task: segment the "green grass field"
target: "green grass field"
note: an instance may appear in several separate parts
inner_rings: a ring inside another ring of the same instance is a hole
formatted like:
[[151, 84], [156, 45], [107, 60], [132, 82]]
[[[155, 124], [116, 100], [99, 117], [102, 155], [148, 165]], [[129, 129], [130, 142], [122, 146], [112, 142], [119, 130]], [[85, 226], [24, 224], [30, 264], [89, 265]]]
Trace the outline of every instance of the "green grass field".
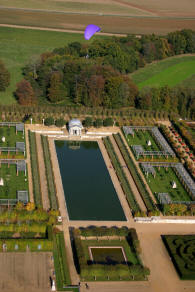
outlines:
[[[6, 28], [0, 27], [0, 57], [4, 62], [11, 74], [11, 83], [5, 92], [0, 92], [0, 104], [11, 104], [16, 102], [13, 92], [14, 92], [16, 87], [16, 83], [22, 79], [22, 68], [30, 61], [36, 60], [40, 54], [46, 51], [50, 51], [57, 47], [61, 47], [71, 42], [77, 41], [82, 42], [86, 42], [82, 34], [58, 32], [44, 31], [22, 29], [12, 28]], [[93, 40], [95, 38], [99, 38], [99, 36], [94, 36]]]
[[0, 186], [0, 199], [15, 199], [17, 195], [17, 191], [20, 190], [28, 190], [28, 180], [25, 181], [26, 178], [24, 172], [19, 172], [18, 176], [17, 177], [16, 169], [16, 165], [10, 165], [8, 169], [8, 164], [1, 164], [0, 173], [0, 178], [3, 178], [4, 182], [4, 186]]
[[[15, 127], [11, 126], [11, 127], [6, 126], [4, 127], [0, 127], [0, 147], [14, 147], [16, 146], [16, 142], [25, 142], [24, 137], [22, 132], [18, 132], [16, 136], [16, 132]], [[2, 141], [2, 137], [5, 137], [5, 142]]]
[[[136, 131], [134, 129], [134, 138], [133, 136], [129, 134], [127, 137], [127, 141], [129, 145], [129, 146], [134, 145], [140, 145], [145, 149], [143, 150], [150, 151], [161, 151], [161, 150], [155, 141], [150, 132], [151, 131], [144, 131], [140, 130]], [[150, 146], [147, 145], [147, 144], [150, 139], [152, 145]]]
[[148, 65], [144, 68], [138, 70], [130, 76], [137, 85], [139, 89], [141, 89], [147, 86], [150, 87], [159, 87], [167, 85], [171, 87], [184, 84], [184, 86], [189, 87], [195, 88], [195, 56], [185, 56], [181, 57], [173, 57], [157, 62]]
[[[164, 167], [161, 167], [159, 171], [157, 167], [155, 167], [156, 174], [155, 178], [150, 174], [148, 175], [148, 179], [146, 176], [146, 180], [153, 193], [168, 193], [173, 201], [191, 201], [191, 199], [188, 193], [185, 189], [177, 176], [174, 171], [170, 166], [167, 171]], [[175, 181], [178, 188], [174, 189], [172, 187], [172, 182]]]

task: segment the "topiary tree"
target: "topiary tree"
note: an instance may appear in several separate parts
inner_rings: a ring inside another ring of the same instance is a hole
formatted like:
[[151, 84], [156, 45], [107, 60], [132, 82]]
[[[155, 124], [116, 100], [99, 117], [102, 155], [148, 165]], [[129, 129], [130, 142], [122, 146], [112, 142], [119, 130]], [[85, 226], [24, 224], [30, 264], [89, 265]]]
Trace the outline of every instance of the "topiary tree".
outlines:
[[54, 121], [53, 117], [47, 117], [44, 122], [45, 125], [48, 126], [54, 125]]
[[103, 124], [105, 127], [112, 126], [113, 126], [114, 122], [112, 118], [106, 118], [103, 122]]
[[59, 118], [61, 119], [57, 119], [55, 122], [55, 125], [58, 127], [63, 127], [65, 124], [66, 123], [64, 119], [63, 118]]
[[94, 122], [94, 126], [97, 128], [104, 126], [103, 125], [103, 120], [98, 118], [98, 120], [97, 118]]
[[85, 118], [84, 123], [85, 127], [91, 127], [93, 124], [92, 118], [90, 117], [86, 117], [86, 120]]

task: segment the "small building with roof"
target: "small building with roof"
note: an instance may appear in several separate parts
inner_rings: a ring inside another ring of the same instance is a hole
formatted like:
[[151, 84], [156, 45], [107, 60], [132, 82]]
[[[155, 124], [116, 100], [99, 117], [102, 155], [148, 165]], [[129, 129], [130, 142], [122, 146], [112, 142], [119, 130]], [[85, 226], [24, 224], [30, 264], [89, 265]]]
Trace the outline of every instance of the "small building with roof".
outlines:
[[78, 119], [73, 119], [71, 120], [70, 120], [68, 125], [69, 135], [72, 136], [81, 136], [83, 127], [81, 121]]

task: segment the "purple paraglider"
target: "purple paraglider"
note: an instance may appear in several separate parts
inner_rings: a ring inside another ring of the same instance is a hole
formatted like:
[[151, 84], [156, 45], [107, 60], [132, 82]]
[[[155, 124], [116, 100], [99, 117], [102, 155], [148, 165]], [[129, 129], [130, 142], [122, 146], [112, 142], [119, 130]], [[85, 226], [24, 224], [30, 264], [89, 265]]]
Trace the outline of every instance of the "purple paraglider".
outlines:
[[102, 29], [96, 25], [92, 24], [90, 24], [86, 27], [85, 31], [84, 36], [86, 40], [89, 40], [95, 33], [100, 31]]

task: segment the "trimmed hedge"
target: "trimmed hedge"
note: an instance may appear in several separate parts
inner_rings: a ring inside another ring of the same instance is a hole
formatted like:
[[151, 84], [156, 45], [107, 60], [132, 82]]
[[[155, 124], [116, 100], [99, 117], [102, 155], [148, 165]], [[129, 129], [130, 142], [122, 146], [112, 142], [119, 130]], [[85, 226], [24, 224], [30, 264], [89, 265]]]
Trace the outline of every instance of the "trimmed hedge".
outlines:
[[65, 245], [64, 240], [64, 236], [63, 232], [59, 232], [54, 235], [54, 250], [53, 248], [54, 261], [56, 276], [56, 278], [57, 290], [61, 291], [64, 290], [63, 288], [64, 284], [66, 286], [71, 284], [71, 282], [69, 270], [67, 260]]
[[34, 200], [36, 205], [38, 206], [42, 206], [42, 199], [40, 185], [40, 180], [39, 167], [37, 153], [36, 137], [34, 132], [31, 132], [30, 130], [28, 131], [30, 148], [31, 166], [32, 176], [33, 188]]
[[131, 157], [130, 156], [125, 144], [124, 143], [120, 134], [114, 134], [113, 136], [117, 144], [126, 163], [130, 172], [137, 187], [139, 192], [141, 195], [146, 207], [148, 211], [156, 211], [157, 209], [147, 190], [145, 185], [134, 163]]
[[[99, 229], [95, 227], [92, 228], [90, 227], [85, 229], [73, 229], [74, 240], [74, 244], [76, 251], [75, 255], [78, 262], [78, 271], [81, 277], [81, 281], [107, 281], [109, 280], [114, 281], [118, 281], [122, 280], [126, 281], [139, 280], [145, 280], [147, 275], [149, 274], [149, 270], [142, 265], [137, 252], [139, 245], [139, 241], [137, 237], [135, 229], [126, 229], [125, 233], [127, 238], [121, 240], [118, 238], [111, 240], [100, 239], [96, 240], [93, 239], [81, 240], [80, 235], [82, 233], [87, 234], [88, 230], [90, 234], [93, 228], [93, 235], [102, 236]], [[128, 260], [127, 264], [122, 264], [118, 263], [110, 265], [105, 263], [99, 264], [93, 263], [90, 259], [89, 255], [88, 246], [122, 246], [124, 249]], [[107, 231], [110, 235], [111, 232], [108, 227]], [[113, 235], [118, 235], [116, 231]], [[111, 227], [112, 231], [115, 229]], [[91, 234], [87, 235], [90, 236]]]
[[139, 206], [135, 198], [132, 190], [126, 176], [124, 172], [117, 156], [115, 152], [109, 137], [107, 137], [103, 139], [103, 141], [107, 151], [115, 170], [119, 180], [121, 184], [121, 186], [126, 196], [126, 198], [129, 204], [131, 209], [132, 209], [133, 213], [139, 212], [141, 211]]
[[164, 235], [163, 234], [162, 239], [166, 247], [174, 265], [179, 275], [182, 280], [195, 280], [195, 257], [194, 253], [195, 247], [195, 235]]
[[[3, 244], [6, 244], [7, 249], [7, 252], [19, 252], [19, 251], [23, 252], [27, 251], [27, 245], [28, 247], [30, 252], [36, 252], [41, 251], [39, 252], [48, 251], [52, 251], [53, 249], [53, 243], [51, 240], [43, 239], [2, 239], [0, 241], [0, 252], [4, 251], [3, 250]], [[16, 251], [15, 246], [18, 245], [18, 249]], [[38, 246], [42, 247], [39, 250]]]
[[46, 173], [47, 182], [50, 205], [52, 209], [57, 210], [58, 208], [58, 204], [56, 194], [56, 189], [55, 185], [53, 172], [52, 165], [51, 161], [50, 156], [49, 146], [47, 137], [41, 135], [42, 146], [44, 155], [44, 161]]

